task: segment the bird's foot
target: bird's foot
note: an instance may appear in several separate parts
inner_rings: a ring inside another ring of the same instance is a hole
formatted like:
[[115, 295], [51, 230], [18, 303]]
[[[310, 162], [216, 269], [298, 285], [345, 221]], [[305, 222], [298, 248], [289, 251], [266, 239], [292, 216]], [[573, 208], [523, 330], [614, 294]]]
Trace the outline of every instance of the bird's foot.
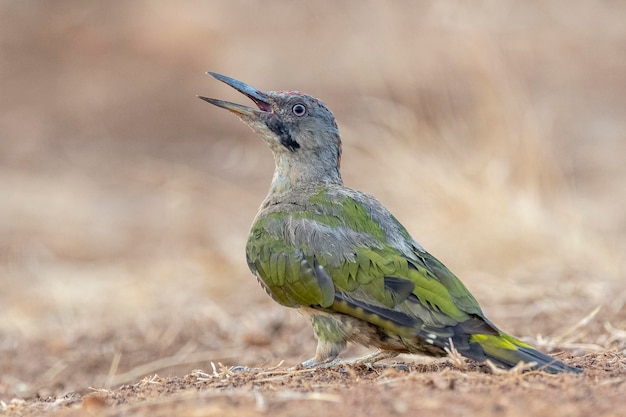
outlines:
[[346, 363], [357, 365], [364, 365], [370, 367], [375, 363], [385, 359], [388, 359], [396, 357], [399, 354], [396, 352], [381, 350], [377, 350], [377, 351], [370, 353], [358, 358], [352, 360]]
[[[370, 369], [374, 368], [374, 364], [382, 360], [396, 357], [399, 353], [388, 351], [379, 350], [351, 360], [343, 360], [339, 358], [336, 358], [325, 361], [316, 361], [314, 357], [301, 363], [298, 367], [298, 369], [331, 368], [338, 367], [344, 365], [363, 365]], [[380, 364], [377, 366], [387, 366], [392, 367], [398, 370], [408, 370], [408, 366], [405, 364], [398, 364], [384, 365]]]
[[336, 358], [330, 360], [324, 361], [318, 361], [317, 362], [315, 358], [311, 358], [311, 359], [304, 361], [297, 367], [303, 369], [325, 368], [329, 368], [341, 365], [345, 363], [342, 359]]

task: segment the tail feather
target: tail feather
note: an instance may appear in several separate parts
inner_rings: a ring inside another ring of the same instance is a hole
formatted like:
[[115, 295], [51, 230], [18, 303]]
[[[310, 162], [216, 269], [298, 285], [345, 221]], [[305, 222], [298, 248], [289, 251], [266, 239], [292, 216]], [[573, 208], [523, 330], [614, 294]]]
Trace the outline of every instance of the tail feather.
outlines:
[[493, 335], [475, 334], [470, 337], [469, 342], [470, 349], [464, 353], [473, 360], [484, 361], [488, 359], [500, 366], [508, 369], [513, 367], [520, 362], [531, 363], [535, 363], [532, 369], [539, 370], [554, 374], [566, 372], [573, 373], [582, 373], [581, 369], [567, 365], [552, 356], [543, 353], [535, 349], [531, 346], [501, 332], [499, 335]]
[[532, 346], [502, 332], [492, 323], [482, 316], [476, 315], [470, 319], [459, 324], [453, 328], [454, 335], [452, 340], [459, 353], [471, 359], [481, 362], [489, 360], [498, 366], [509, 369], [515, 366], [520, 362], [535, 363], [532, 369], [545, 371], [552, 374], [565, 372], [574, 373], [582, 373], [581, 369], [567, 365], [553, 357], [537, 350]]

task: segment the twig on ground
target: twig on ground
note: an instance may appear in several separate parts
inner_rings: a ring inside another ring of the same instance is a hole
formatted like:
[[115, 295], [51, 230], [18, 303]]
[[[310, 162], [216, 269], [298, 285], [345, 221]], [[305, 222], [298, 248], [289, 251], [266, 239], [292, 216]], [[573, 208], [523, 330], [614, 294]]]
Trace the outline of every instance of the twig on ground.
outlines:
[[461, 370], [467, 370], [468, 366], [466, 361], [464, 357], [457, 351], [451, 338], [449, 338], [449, 347], [443, 348], [447, 353], [449, 358], [453, 365], [454, 365]]

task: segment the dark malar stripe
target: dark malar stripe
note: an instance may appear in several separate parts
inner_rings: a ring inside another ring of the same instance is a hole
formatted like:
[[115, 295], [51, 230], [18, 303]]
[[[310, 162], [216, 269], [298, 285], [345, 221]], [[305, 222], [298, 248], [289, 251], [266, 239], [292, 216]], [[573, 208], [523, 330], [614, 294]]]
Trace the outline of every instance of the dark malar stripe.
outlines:
[[272, 117], [267, 120], [266, 124], [270, 130], [276, 134], [279, 138], [282, 145], [289, 149], [290, 151], [294, 151], [300, 147], [299, 143], [293, 140], [290, 133], [288, 129], [281, 120], [275, 117]]

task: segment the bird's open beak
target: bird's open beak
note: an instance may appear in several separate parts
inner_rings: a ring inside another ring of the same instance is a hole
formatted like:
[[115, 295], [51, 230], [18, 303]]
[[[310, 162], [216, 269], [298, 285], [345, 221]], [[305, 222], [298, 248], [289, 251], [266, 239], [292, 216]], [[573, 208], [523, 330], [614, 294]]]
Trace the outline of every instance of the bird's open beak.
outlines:
[[258, 109], [221, 100], [199, 96], [197, 97], [216, 106], [224, 108], [240, 116], [257, 117], [262, 112], [272, 112], [272, 107], [267, 94], [245, 83], [223, 75], [211, 72], [206, 73], [241, 92], [251, 99], [257, 105]]

